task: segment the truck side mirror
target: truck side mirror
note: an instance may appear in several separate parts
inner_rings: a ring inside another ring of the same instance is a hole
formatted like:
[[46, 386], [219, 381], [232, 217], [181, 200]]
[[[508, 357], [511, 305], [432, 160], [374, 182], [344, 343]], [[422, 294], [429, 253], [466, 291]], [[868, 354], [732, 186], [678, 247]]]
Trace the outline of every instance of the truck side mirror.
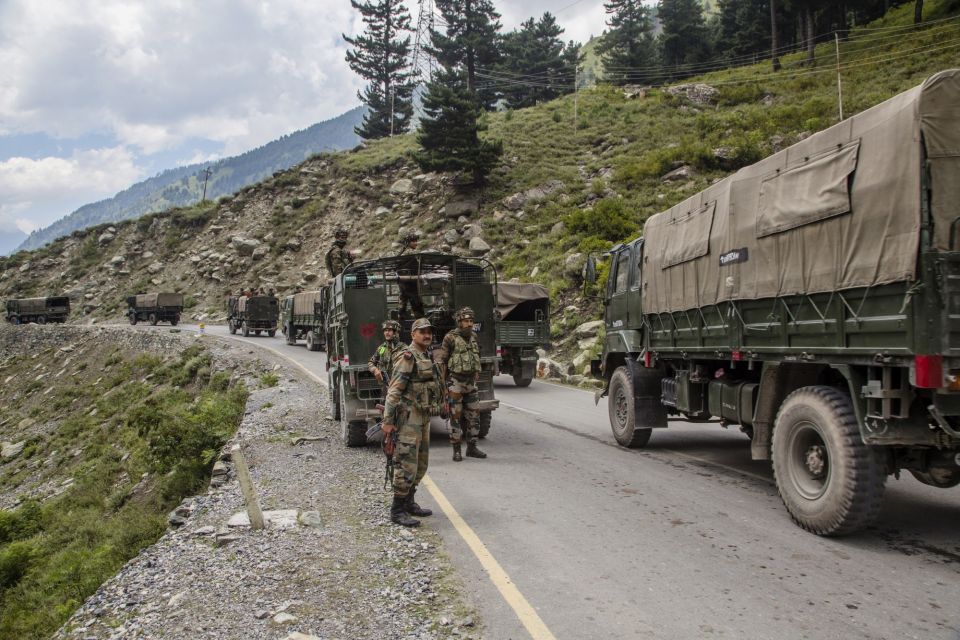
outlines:
[[597, 276], [596, 263], [595, 259], [591, 254], [587, 258], [583, 271], [583, 277], [586, 282], [592, 285], [596, 283]]

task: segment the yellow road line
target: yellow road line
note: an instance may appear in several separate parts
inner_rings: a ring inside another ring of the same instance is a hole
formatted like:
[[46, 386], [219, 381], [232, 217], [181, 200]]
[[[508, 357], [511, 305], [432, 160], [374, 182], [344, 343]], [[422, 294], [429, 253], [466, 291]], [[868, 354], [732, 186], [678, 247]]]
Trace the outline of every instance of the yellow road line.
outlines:
[[475, 533], [454, 508], [430, 477], [426, 476], [421, 482], [428, 490], [441, 509], [474, 554], [506, 602], [513, 610], [533, 640], [556, 640], [554, 636], [534, 609], [523, 596], [505, 571]]

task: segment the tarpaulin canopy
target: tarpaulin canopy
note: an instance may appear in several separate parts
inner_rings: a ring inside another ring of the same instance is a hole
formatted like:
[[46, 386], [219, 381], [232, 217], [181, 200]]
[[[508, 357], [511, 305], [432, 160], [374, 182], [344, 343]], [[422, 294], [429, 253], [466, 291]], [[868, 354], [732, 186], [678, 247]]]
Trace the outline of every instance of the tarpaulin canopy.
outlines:
[[179, 293], [149, 293], [147, 294], [138, 294], [136, 297], [136, 306], [144, 308], [167, 307], [183, 307], [183, 295]]
[[315, 311], [315, 304], [321, 301], [321, 291], [309, 291], [294, 294], [293, 299], [293, 311], [294, 315], [313, 315]]
[[549, 294], [546, 288], [540, 284], [532, 283], [522, 283], [500, 282], [497, 285], [497, 308], [502, 317], [506, 317], [517, 305], [527, 301], [544, 299], [549, 301]]

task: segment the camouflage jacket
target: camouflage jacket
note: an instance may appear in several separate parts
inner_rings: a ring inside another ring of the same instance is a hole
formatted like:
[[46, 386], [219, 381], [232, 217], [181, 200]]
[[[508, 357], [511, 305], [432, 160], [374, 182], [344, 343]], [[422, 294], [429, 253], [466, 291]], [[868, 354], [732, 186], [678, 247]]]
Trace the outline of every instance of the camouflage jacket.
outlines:
[[352, 263], [352, 258], [346, 248], [338, 246], [334, 244], [327, 253], [325, 258], [326, 266], [332, 278], [343, 272], [344, 269]]
[[424, 415], [439, 415], [443, 394], [441, 390], [439, 373], [429, 354], [421, 352], [411, 345], [399, 352], [393, 366], [393, 373], [387, 394], [384, 413], [384, 423], [398, 425], [400, 409], [415, 409]]
[[481, 371], [479, 344], [475, 333], [471, 332], [469, 339], [461, 336], [458, 329], [453, 329], [446, 334], [439, 349], [436, 350], [434, 356], [436, 361], [441, 367], [442, 374], [446, 377], [448, 371], [459, 377], [471, 377]]
[[385, 341], [381, 344], [370, 358], [368, 362], [368, 370], [372, 373], [374, 368], [380, 369], [384, 373], [384, 378], [388, 383], [392, 379], [392, 375], [394, 360], [406, 346], [396, 337], [393, 341]]

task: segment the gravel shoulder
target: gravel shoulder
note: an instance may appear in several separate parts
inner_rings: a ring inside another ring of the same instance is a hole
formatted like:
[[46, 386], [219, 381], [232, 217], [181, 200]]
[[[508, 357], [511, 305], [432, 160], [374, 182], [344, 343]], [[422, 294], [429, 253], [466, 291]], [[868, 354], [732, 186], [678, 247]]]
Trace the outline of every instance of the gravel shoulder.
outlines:
[[[245, 510], [232, 462], [226, 461], [227, 475], [215, 476], [207, 493], [186, 500], [177, 511], [186, 523], [171, 530], [100, 587], [53, 637], [58, 638], [245, 638], [266, 639], [296, 637], [295, 631], [325, 639], [440, 638], [480, 638], [483, 634], [478, 617], [442, 548], [442, 540], [427, 520], [415, 533], [392, 525], [388, 518], [389, 491], [383, 489], [383, 458], [378, 448], [348, 449], [339, 441], [339, 426], [329, 419], [327, 391], [282, 359], [270, 353], [210, 336], [164, 333], [184, 341], [205, 340], [219, 368], [228, 368], [245, 378], [252, 391], [234, 443], [241, 444], [263, 509], [298, 511], [300, 520], [285, 528], [279, 522], [259, 531], [226, 525], [232, 516]], [[276, 374], [277, 386], [266, 386], [264, 372]]]

